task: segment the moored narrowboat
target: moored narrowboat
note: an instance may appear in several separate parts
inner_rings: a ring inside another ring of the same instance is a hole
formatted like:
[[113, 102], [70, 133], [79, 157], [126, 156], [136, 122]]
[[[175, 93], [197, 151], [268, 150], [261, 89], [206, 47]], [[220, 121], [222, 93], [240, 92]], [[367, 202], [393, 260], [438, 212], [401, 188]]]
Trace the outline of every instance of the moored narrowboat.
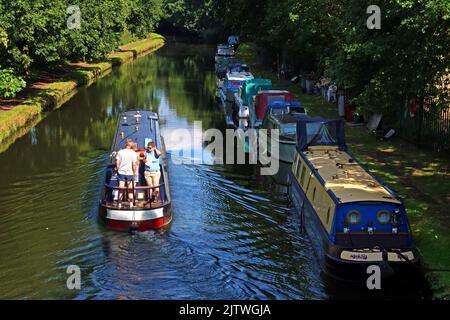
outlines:
[[232, 103], [234, 102], [234, 95], [237, 91], [243, 84], [245, 80], [254, 78], [250, 71], [248, 65], [240, 63], [231, 63], [226, 65], [225, 74], [222, 78], [218, 75], [216, 82], [216, 97], [223, 103], [227, 100]]
[[414, 247], [404, 205], [392, 191], [374, 176], [348, 152], [345, 142], [343, 120], [329, 120], [318, 117], [304, 117], [297, 122], [297, 143], [291, 172], [289, 178], [289, 197], [300, 214], [302, 221], [318, 253], [321, 265], [326, 273], [336, 278], [350, 280], [354, 280], [361, 276], [367, 277], [366, 271], [369, 265], [379, 265], [383, 276], [388, 276], [403, 271], [414, 271], [419, 259]]
[[[306, 112], [301, 102], [297, 101], [293, 101], [289, 102], [285, 101], [272, 101], [265, 110], [261, 129], [267, 129], [267, 150], [271, 150], [271, 140], [278, 144], [278, 154], [271, 154], [272, 158], [276, 158], [286, 163], [292, 163], [296, 145], [296, 133], [297, 121], [302, 117], [306, 116]], [[278, 136], [276, 137], [271, 134], [274, 129], [278, 130]]]
[[255, 96], [254, 107], [253, 109], [250, 109], [250, 118], [251, 126], [256, 128], [261, 126], [267, 109], [270, 103], [277, 101], [284, 102], [288, 102], [286, 103], [293, 102], [294, 98], [292, 93], [286, 90], [265, 90], [263, 91], [259, 91], [257, 95]]
[[242, 81], [225, 81], [222, 87], [217, 89], [216, 96], [223, 112], [224, 112], [226, 125], [231, 128], [235, 127], [234, 116], [233, 111], [234, 111], [233, 107], [234, 103], [234, 94], [237, 93], [242, 85]]
[[[245, 80], [242, 86], [238, 92], [234, 94], [235, 110], [239, 118], [245, 118], [249, 119], [250, 114], [255, 114], [254, 110], [254, 104], [255, 96], [261, 91], [268, 90], [272, 90], [272, 83], [270, 79], [258, 78]], [[252, 109], [252, 111], [249, 110]]]
[[234, 61], [234, 47], [226, 44], [218, 44], [217, 47], [216, 56], [214, 57], [216, 73], [220, 79], [220, 75], [225, 69], [227, 64], [233, 61]]
[[[146, 110], [140, 111], [126, 111], [119, 116], [116, 133], [111, 149], [110, 162], [107, 166], [103, 196], [100, 202], [100, 214], [108, 227], [121, 231], [128, 231], [133, 230], [144, 231], [152, 229], [158, 229], [168, 225], [172, 219], [171, 199], [167, 169], [167, 160], [164, 142], [160, 132], [157, 113]], [[125, 187], [119, 187], [119, 179], [115, 163], [118, 151], [124, 149], [126, 141], [132, 141], [136, 147], [132, 150], [137, 153], [137, 158], [139, 163], [137, 173], [130, 183], [125, 184]], [[154, 146], [162, 153], [159, 158], [160, 176], [159, 184], [155, 186], [148, 186], [144, 175], [145, 167], [145, 153], [149, 142], [153, 142]]]

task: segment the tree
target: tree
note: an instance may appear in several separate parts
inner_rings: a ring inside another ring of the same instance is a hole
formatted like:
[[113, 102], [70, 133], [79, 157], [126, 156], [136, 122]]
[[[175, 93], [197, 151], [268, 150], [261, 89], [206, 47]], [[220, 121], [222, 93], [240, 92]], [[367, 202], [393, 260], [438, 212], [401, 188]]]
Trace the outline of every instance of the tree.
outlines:
[[360, 107], [369, 111], [389, 113], [396, 112], [405, 95], [413, 95], [417, 97], [423, 97], [436, 89], [436, 84], [444, 75], [448, 73], [450, 40], [449, 35], [449, 2], [441, 0], [427, 0], [409, 1], [405, 0], [383, 1], [379, 4], [382, 15], [381, 30], [369, 30], [365, 24], [367, 15], [361, 15], [366, 9], [369, 2], [364, 3], [358, 0], [347, 0], [345, 7], [349, 9], [343, 12], [336, 29], [337, 48], [332, 65], [328, 68], [329, 73], [343, 85], [354, 88], [356, 95], [355, 100]]
[[155, 28], [164, 15], [162, 0], [134, 0], [130, 2], [131, 8], [126, 21], [127, 29], [133, 34], [139, 37], [145, 37], [151, 32], [155, 30]]

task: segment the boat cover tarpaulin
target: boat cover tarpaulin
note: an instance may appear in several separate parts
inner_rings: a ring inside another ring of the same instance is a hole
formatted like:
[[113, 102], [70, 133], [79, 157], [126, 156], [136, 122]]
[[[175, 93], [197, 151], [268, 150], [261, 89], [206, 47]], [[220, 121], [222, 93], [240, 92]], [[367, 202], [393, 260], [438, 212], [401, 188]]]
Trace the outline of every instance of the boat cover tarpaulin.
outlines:
[[271, 90], [272, 86], [272, 82], [270, 79], [256, 78], [254, 79], [249, 79], [244, 82], [243, 89], [241, 93], [241, 97], [244, 104], [248, 106], [250, 104], [249, 103], [258, 92], [264, 90]]
[[338, 146], [340, 150], [344, 151], [347, 149], [345, 141], [344, 127], [344, 123], [343, 119], [338, 119], [332, 120], [319, 117], [313, 117], [305, 115], [300, 117], [297, 123], [297, 149], [300, 151], [306, 150], [310, 146]]

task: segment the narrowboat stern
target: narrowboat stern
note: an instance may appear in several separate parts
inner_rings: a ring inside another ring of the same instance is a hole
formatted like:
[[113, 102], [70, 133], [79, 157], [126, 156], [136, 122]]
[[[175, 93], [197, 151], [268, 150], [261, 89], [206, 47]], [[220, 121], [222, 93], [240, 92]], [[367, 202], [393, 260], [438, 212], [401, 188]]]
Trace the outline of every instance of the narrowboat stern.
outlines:
[[[158, 229], [168, 225], [172, 219], [171, 200], [167, 169], [167, 160], [164, 142], [160, 132], [157, 114], [149, 110], [123, 112], [119, 117], [116, 133], [112, 146], [110, 156], [110, 163], [107, 167], [103, 196], [100, 202], [100, 214], [108, 227], [121, 231], [129, 231], [133, 230], [144, 231], [152, 229]], [[115, 168], [115, 160], [117, 152], [125, 147], [125, 142], [130, 139], [137, 145], [134, 150], [138, 155], [139, 163], [137, 175], [129, 187], [119, 188], [118, 177]], [[149, 141], [154, 142], [156, 148], [162, 152], [159, 161], [161, 176], [159, 185], [150, 187], [146, 183], [144, 175], [145, 166], [144, 161], [144, 154]], [[155, 189], [159, 189], [158, 197], [153, 196]]]

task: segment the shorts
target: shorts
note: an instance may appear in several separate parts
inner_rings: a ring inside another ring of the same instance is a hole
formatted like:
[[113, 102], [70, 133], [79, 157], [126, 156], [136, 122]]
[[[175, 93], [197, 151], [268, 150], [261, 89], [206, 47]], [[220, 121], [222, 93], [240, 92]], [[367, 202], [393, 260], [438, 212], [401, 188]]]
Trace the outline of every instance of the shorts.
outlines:
[[117, 176], [118, 180], [121, 181], [130, 181], [130, 182], [134, 180], [134, 175], [126, 175], [118, 173]]
[[157, 186], [160, 184], [161, 172], [159, 171], [152, 172], [148, 171], [145, 171], [144, 174], [147, 185], [151, 187]]

